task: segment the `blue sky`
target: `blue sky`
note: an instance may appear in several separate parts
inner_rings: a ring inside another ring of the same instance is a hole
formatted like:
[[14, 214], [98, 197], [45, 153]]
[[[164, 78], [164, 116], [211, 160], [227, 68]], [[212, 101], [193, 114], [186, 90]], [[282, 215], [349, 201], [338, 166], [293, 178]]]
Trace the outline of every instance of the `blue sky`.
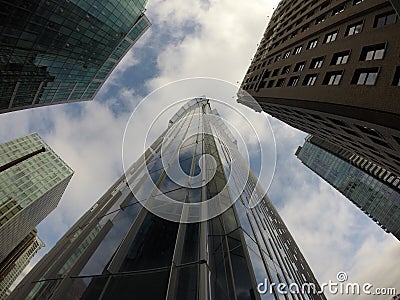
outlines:
[[[76, 172], [62, 199], [58, 208], [39, 225], [39, 235], [47, 245], [31, 262], [29, 269], [47, 252], [64, 233], [108, 188], [122, 173], [122, 139], [126, 123], [135, 106], [150, 92], [172, 81], [194, 77], [211, 77], [234, 83], [241, 81], [255, 52], [272, 11], [279, 1], [251, 0], [241, 3], [225, 0], [206, 1], [196, 0], [155, 0], [148, 3], [147, 14], [153, 25], [125, 57], [94, 100], [90, 102], [60, 105], [4, 114], [0, 116], [0, 143], [33, 132], [38, 132], [42, 137]], [[277, 154], [277, 167], [268, 195], [275, 204], [319, 281], [324, 282], [335, 279], [338, 272], [345, 271], [352, 282], [368, 282], [377, 287], [395, 287], [400, 292], [400, 268], [400, 243], [393, 237], [385, 233], [357, 208], [309, 170], [293, 155], [297, 147], [303, 144], [305, 134], [275, 119], [270, 118], [276, 140]], [[132, 160], [143, 152], [143, 134], [139, 128], [137, 134], [138, 147], [132, 150]], [[258, 127], [266, 121], [262, 115], [242, 107]], [[261, 140], [264, 144], [273, 142], [260, 130]], [[141, 117], [145, 120], [152, 115], [144, 113]], [[164, 105], [161, 98], [155, 105]], [[253, 159], [252, 164], [257, 166], [257, 161]], [[334, 299], [344, 296], [330, 296]]]

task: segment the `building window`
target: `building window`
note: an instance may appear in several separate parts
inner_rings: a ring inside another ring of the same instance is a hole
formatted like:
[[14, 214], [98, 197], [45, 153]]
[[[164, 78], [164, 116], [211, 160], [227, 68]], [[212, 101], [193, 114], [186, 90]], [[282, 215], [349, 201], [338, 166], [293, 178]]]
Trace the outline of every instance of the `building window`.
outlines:
[[309, 29], [310, 28], [310, 24], [309, 23], [305, 25], [304, 25], [301, 30], [303, 32]]
[[356, 70], [352, 80], [352, 84], [363, 85], [375, 85], [376, 83], [379, 72], [379, 68], [371, 68], [367, 69], [360, 69]]
[[347, 64], [350, 54], [350, 50], [346, 50], [348, 51], [339, 52], [334, 54], [332, 58], [331, 65], [334, 65]]
[[361, 52], [360, 58], [360, 62], [361, 61], [378, 60], [383, 59], [385, 53], [385, 49], [386, 47], [385, 43], [381, 43], [381, 44], [372, 45], [364, 47], [363, 48]]
[[275, 81], [274, 80], [270, 80], [268, 83], [267, 88], [269, 88], [273, 87]]
[[348, 26], [346, 31], [345, 36], [349, 36], [357, 34], [361, 32], [363, 27], [363, 22], [359, 22]]
[[266, 68], [264, 72], [263, 79], [269, 78], [268, 77], [272, 74], [270, 73], [272, 72], [267, 69]]
[[342, 12], [345, 10], [345, 4], [341, 4], [343, 5], [340, 5], [336, 7], [332, 10], [332, 16], [333, 16]]
[[310, 65], [310, 69], [316, 69], [321, 68], [324, 60], [324, 57], [317, 57], [312, 60]]
[[379, 15], [375, 17], [374, 27], [377, 28], [382, 27], [386, 25], [393, 24], [397, 22], [397, 15], [395, 11], [391, 11], [384, 14]]
[[274, 70], [272, 74], [272, 76], [277, 76], [279, 74], [279, 70], [281, 69], [278, 68]]
[[300, 62], [295, 65], [294, 72], [300, 72], [304, 69], [305, 63], [305, 61], [301, 62]]
[[318, 76], [318, 74], [307, 74], [303, 82], [303, 85], [309, 86], [313, 86], [315, 83]]
[[280, 61], [281, 57], [281, 55], [277, 55], [275, 59], [275, 63], [276, 62]]
[[284, 84], [285, 78], [282, 78], [278, 80], [276, 84], [276, 87], [282, 87]]
[[318, 42], [318, 39], [313, 39], [315, 40], [311, 40], [308, 44], [307, 49], [311, 49], [316, 47]]
[[392, 85], [395, 86], [400, 86], [400, 67], [399, 65], [396, 69]]
[[289, 65], [287, 66], [285, 66], [282, 70], [281, 74], [285, 74], [289, 73], [290, 67], [292, 66]]
[[325, 21], [326, 17], [325, 13], [324, 15], [322, 15], [316, 19], [315, 23], [316, 25], [321, 23]]
[[312, 17], [314, 15], [315, 11], [316, 10], [313, 10], [306, 15], [306, 19], [308, 19]]
[[294, 76], [296, 77], [291, 77], [288, 82], [288, 86], [296, 87], [295, 86], [297, 85], [299, 78], [299, 76]]
[[325, 36], [324, 43], [329, 43], [335, 41], [337, 36], [337, 31], [333, 32], [330, 33]]
[[285, 59], [289, 57], [291, 52], [290, 50], [286, 52], [285, 53], [283, 58]]
[[335, 71], [331, 72], [327, 72], [324, 79], [323, 84], [326, 85], [339, 85], [343, 74], [343, 71]]
[[326, 1], [320, 5], [320, 10], [322, 10], [329, 6], [330, 4], [330, 0], [328, 0]]
[[361, 3], [365, 0], [353, 0], [353, 5], [356, 5]]
[[303, 21], [303, 18], [300, 18], [296, 21], [295, 26], [296, 26], [300, 25]]
[[295, 55], [300, 53], [302, 49], [302, 46], [297, 46], [299, 47], [296, 47], [293, 54]]

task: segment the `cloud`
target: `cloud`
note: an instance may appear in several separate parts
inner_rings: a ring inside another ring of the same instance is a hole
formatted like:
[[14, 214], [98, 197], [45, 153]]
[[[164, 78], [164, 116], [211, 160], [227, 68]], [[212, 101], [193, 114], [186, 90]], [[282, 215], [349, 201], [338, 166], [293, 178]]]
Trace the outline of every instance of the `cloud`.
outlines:
[[[352, 203], [301, 163], [294, 155], [297, 147], [303, 144], [305, 134], [274, 119], [272, 123], [277, 141], [278, 157], [277, 169], [269, 195], [273, 203], [277, 205], [279, 211], [288, 228], [302, 251], [319, 282], [337, 282], [336, 278], [337, 272], [346, 272], [348, 276], [348, 282], [361, 284], [370, 283], [375, 288], [387, 288], [392, 287], [400, 290], [398, 279], [400, 275], [400, 270], [394, 266], [399, 265], [400, 253], [400, 248], [397, 240], [391, 235], [387, 234]], [[336, 299], [346, 297], [353, 300], [355, 295], [331, 295], [327, 292], [326, 296], [330, 299]], [[371, 295], [359, 295], [356, 299], [370, 299]], [[375, 299], [386, 299], [389, 297], [374, 295]]]
[[153, 23], [159, 23], [174, 31], [180, 32], [179, 25], [195, 22], [194, 30], [177, 43], [168, 44], [158, 57], [157, 64], [161, 75], [150, 82], [150, 88], [154, 88], [173, 80], [191, 77], [203, 76], [219, 78], [235, 83], [241, 81], [262, 36], [267, 20], [266, 16], [270, 13], [271, 9], [279, 1], [247, 1], [238, 3], [226, 0], [214, 1], [209, 1], [208, 5], [204, 5], [204, 1], [152, 1], [148, 11], [154, 14]]

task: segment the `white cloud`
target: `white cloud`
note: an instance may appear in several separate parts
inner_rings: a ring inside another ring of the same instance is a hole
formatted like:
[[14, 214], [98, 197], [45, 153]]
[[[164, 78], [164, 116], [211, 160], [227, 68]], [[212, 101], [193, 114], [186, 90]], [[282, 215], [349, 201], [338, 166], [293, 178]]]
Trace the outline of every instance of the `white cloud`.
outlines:
[[[270, 193], [271, 200], [278, 199], [283, 199], [282, 208], [278, 210], [307, 260], [319, 282], [337, 281], [336, 276], [338, 272], [346, 272], [348, 276], [348, 282], [364, 284], [369, 282], [376, 288], [384, 288], [393, 287], [400, 291], [400, 284], [397, 279], [400, 275], [400, 270], [393, 266], [398, 266], [400, 261], [400, 251], [399, 242], [391, 235], [387, 234], [354, 205], [301, 163], [294, 155], [297, 146], [302, 145], [305, 134], [275, 120], [272, 123], [277, 140], [278, 154], [278, 167]], [[336, 299], [346, 297], [343, 295], [331, 295], [327, 293], [328, 298]], [[370, 295], [361, 295], [356, 299], [371, 299]], [[387, 296], [373, 296], [380, 299], [387, 299]], [[350, 295], [347, 299], [354, 299], [354, 295]]]
[[149, 7], [149, 13], [154, 14], [154, 23], [161, 19], [161, 24], [179, 32], [178, 25], [196, 21], [197, 25], [193, 33], [184, 37], [182, 41], [168, 45], [158, 58], [158, 66], [161, 73], [159, 77], [152, 81], [150, 87], [154, 88], [176, 79], [201, 76], [213, 77], [226, 80], [234, 83], [242, 80], [252, 57], [256, 51], [257, 45], [261, 38], [267, 22], [267, 16], [278, 1], [260, 1], [262, 0], [236, 2], [225, 0], [209, 1], [209, 5], [204, 5], [204, 1], [160, 1], [154, 0]]

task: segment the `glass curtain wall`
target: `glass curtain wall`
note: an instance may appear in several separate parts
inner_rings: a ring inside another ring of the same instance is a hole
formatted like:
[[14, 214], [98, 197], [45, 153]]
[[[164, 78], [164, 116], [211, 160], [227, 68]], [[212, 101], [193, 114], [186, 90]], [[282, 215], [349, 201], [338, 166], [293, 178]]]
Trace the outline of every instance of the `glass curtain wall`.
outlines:
[[[264, 196], [259, 204], [252, 209], [249, 205], [257, 195], [263, 195], [262, 191], [257, 191], [257, 180], [241, 157], [231, 134], [224, 124], [212, 124], [204, 121], [204, 115], [217, 115], [206, 98], [198, 98], [187, 103], [171, 120], [167, 129], [104, 195], [66, 234], [23, 280], [10, 297], [14, 299], [199, 299], [326, 299], [323, 294], [304, 293], [283, 295], [274, 286], [269, 293], [261, 294], [256, 290], [259, 283], [284, 283], [288, 286], [292, 283], [314, 283], [318, 290], [318, 284], [312, 272], [278, 213], [268, 198]], [[232, 205], [217, 216], [205, 221], [192, 223], [174, 222], [160, 217], [143, 207], [142, 202], [155, 201], [163, 194], [177, 202], [192, 203], [201, 203], [219, 194], [221, 201], [231, 201]], [[183, 172], [194, 181], [197, 175], [203, 174], [200, 179], [208, 183], [197, 188], [196, 182], [192, 182], [193, 189], [186, 187], [170, 177], [168, 170], [172, 164], [164, 164], [162, 159], [178, 160]], [[203, 160], [204, 155], [211, 155], [215, 160], [213, 176]], [[230, 167], [234, 158], [243, 166], [244, 173], [232, 174], [237, 169]], [[224, 189], [231, 175], [228, 188]], [[245, 189], [238, 189], [243, 182]], [[173, 138], [165, 140], [167, 134]], [[231, 145], [225, 144], [226, 139]]]

